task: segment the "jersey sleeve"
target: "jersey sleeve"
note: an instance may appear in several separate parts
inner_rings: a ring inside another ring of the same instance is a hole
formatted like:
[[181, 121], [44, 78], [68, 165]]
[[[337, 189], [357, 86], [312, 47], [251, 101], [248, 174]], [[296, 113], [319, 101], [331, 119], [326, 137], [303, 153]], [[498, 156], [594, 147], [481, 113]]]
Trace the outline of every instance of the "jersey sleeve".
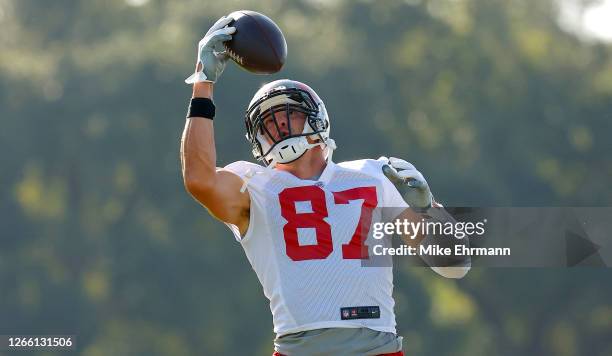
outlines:
[[384, 174], [382, 170], [383, 165], [387, 163], [387, 160], [384, 156], [376, 160], [372, 159], [365, 159], [352, 161], [348, 161], [339, 163], [340, 167], [346, 168], [365, 173], [379, 181], [379, 186], [382, 190], [381, 195], [381, 199], [378, 206], [382, 208], [388, 208], [392, 207], [406, 209], [408, 206], [395, 186]]
[[239, 176], [244, 179], [245, 174], [246, 175], [248, 171], [254, 169], [255, 167], [259, 167], [258, 165], [245, 161], [238, 161], [231, 163], [222, 168], [217, 168], [224, 170], [229, 171]]
[[233, 173], [239, 176], [246, 184], [246, 189], [249, 193], [250, 204], [249, 211], [249, 225], [245, 234], [241, 237], [239, 229], [236, 225], [224, 222], [233, 234], [236, 240], [241, 243], [249, 239], [253, 234], [254, 227], [263, 216], [262, 213], [262, 208], [264, 205], [261, 201], [260, 195], [256, 187], [256, 181], [254, 178], [257, 172], [261, 172], [262, 167], [256, 164], [244, 161], [238, 161], [230, 164], [222, 168], [222, 169]]

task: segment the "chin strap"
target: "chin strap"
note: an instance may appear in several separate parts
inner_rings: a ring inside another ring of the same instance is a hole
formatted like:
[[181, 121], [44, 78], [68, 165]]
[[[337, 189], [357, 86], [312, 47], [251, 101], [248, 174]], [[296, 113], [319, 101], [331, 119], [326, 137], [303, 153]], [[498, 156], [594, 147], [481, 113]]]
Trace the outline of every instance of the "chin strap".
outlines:
[[[250, 168], [245, 173], [244, 177], [242, 177], [243, 183], [240, 190], [241, 194], [245, 192], [249, 182], [256, 174], [272, 174], [274, 168], [278, 163], [278, 162], [273, 156], [267, 166], [265, 166], [263, 171], [256, 171]], [[332, 158], [333, 152], [337, 147], [334, 140], [329, 138], [324, 142], [319, 142], [310, 144], [306, 142], [304, 148], [309, 149], [319, 146], [323, 148], [324, 150], [327, 149], [327, 155], [326, 162], [332, 162]]]
[[334, 140], [330, 138], [328, 138], [326, 143], [325, 144], [326, 147], [328, 151], [327, 156], [327, 163], [332, 162], [332, 158], [334, 150], [338, 147], [337, 146]]
[[333, 151], [337, 148], [336, 144], [334, 140], [330, 138], [329, 138], [324, 142], [308, 143], [305, 139], [304, 142], [304, 146], [303, 146], [306, 150], [311, 149], [318, 146], [322, 148], [324, 150], [324, 154], [325, 154], [325, 150], [327, 150], [327, 154], [326, 161], [331, 163], [332, 159]]

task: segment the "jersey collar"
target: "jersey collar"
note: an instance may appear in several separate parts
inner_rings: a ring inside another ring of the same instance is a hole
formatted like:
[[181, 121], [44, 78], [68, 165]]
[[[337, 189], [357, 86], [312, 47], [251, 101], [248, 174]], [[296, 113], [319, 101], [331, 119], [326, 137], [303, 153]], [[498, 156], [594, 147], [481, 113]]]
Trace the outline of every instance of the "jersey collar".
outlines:
[[321, 182], [328, 183], [333, 175], [333, 171], [335, 170], [336, 164], [330, 161], [326, 162], [326, 166], [322, 172], [319, 178], [315, 180], [311, 179], [301, 179], [288, 172], [276, 170], [275, 171], [276, 174], [286, 174], [291, 176], [302, 181], [309, 182]]

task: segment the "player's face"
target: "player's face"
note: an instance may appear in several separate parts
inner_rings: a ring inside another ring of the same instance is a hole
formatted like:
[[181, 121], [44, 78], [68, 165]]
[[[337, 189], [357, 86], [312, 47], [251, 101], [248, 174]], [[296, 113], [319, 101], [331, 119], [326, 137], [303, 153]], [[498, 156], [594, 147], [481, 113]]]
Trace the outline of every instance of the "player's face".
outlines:
[[306, 119], [306, 114], [298, 111], [289, 111], [289, 114], [285, 111], [274, 113], [275, 121], [271, 114], [264, 118], [263, 123], [264, 130], [262, 127], [262, 133], [271, 145], [272, 144], [281, 140], [291, 135], [302, 133]]

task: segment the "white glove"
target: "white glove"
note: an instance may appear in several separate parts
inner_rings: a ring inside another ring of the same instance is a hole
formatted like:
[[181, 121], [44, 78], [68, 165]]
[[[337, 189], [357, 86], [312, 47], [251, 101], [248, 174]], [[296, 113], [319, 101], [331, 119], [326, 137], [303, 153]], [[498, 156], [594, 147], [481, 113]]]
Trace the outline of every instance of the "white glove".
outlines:
[[[387, 163], [382, 168], [384, 174], [397, 188], [403, 195], [410, 207], [419, 208], [430, 208], [433, 200], [431, 192], [427, 182], [421, 173], [410, 163], [401, 159], [392, 157], [387, 159]], [[385, 156], [380, 158], [386, 159]]]
[[219, 77], [225, 68], [228, 57], [225, 52], [223, 42], [231, 40], [232, 38], [231, 34], [235, 33], [235, 27], [226, 27], [234, 18], [223, 16], [210, 28], [204, 37], [198, 44], [198, 57], [196, 65], [196, 71], [184, 81], [189, 85], [198, 82], [208, 81], [214, 83]]

